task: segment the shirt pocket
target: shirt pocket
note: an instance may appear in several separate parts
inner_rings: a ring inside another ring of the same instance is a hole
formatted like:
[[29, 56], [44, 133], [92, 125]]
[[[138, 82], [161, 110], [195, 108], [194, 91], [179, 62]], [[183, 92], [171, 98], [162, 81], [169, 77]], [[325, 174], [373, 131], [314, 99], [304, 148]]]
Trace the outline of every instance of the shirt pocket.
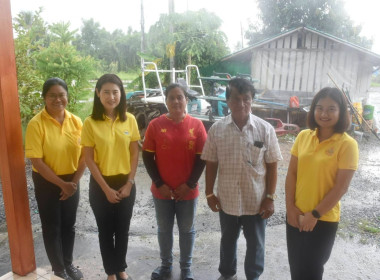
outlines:
[[247, 158], [247, 162], [253, 166], [257, 166], [259, 164], [263, 162], [264, 157], [264, 153], [266, 149], [264, 146], [260, 147], [255, 146], [254, 143], [249, 143], [248, 146]]

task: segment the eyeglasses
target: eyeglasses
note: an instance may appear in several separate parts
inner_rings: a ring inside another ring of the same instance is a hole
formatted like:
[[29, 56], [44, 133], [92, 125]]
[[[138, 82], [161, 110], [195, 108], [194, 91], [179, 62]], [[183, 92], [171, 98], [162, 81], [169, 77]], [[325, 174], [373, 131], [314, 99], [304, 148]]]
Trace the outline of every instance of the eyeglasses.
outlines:
[[47, 94], [46, 97], [47, 98], [52, 100], [57, 99], [62, 99], [67, 98], [67, 94], [62, 93], [60, 94]]

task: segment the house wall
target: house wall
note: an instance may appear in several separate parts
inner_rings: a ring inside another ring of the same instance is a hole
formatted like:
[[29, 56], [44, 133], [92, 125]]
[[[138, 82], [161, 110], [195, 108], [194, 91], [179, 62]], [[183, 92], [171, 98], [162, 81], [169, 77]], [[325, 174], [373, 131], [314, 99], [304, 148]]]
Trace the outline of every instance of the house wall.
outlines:
[[260, 47], [253, 51], [251, 63], [251, 72], [253, 77], [260, 81], [255, 85], [259, 89], [266, 91], [276, 91], [297, 92], [300, 94], [312, 96], [321, 88], [327, 86], [334, 86], [334, 84], [327, 74], [329, 73], [338, 85], [343, 87], [349, 91], [353, 100], [359, 100], [367, 96], [367, 91], [370, 85], [372, 66], [370, 61], [366, 60], [362, 53], [332, 40], [311, 32], [301, 31], [303, 35], [299, 42], [299, 32], [295, 32], [287, 36], [272, 41], [265, 45]]

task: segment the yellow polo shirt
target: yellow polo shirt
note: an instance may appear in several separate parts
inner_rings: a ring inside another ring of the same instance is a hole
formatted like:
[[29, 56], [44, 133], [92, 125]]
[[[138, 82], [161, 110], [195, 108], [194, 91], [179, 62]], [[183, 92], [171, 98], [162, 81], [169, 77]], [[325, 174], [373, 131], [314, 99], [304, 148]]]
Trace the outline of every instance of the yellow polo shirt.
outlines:
[[[297, 177], [295, 199], [296, 206], [303, 212], [311, 212], [334, 186], [338, 169], [347, 169], [356, 170], [358, 166], [358, 146], [356, 141], [346, 133], [335, 133], [331, 138], [319, 143], [316, 130], [307, 129], [300, 132], [291, 150], [291, 154], [298, 158]], [[338, 222], [340, 219], [340, 201], [332, 209], [319, 219], [323, 221]]]
[[[81, 153], [80, 138], [82, 126], [82, 120], [65, 109], [65, 117], [62, 125], [47, 113], [46, 109], [44, 109], [31, 119], [26, 129], [25, 142], [25, 154], [27, 158], [42, 158], [45, 163], [58, 175], [71, 174], [77, 170], [79, 158]], [[33, 168], [34, 171], [38, 172], [34, 167]]]
[[140, 139], [140, 135], [135, 117], [131, 113], [127, 113], [127, 121], [121, 122], [118, 116], [114, 122], [106, 116], [104, 121], [100, 120], [95, 120], [90, 117], [86, 118], [84, 122], [81, 139], [81, 145], [94, 148], [94, 161], [98, 166], [103, 176], [109, 176], [121, 174], [129, 174], [130, 170], [130, 153], [129, 148], [130, 142], [137, 141]]

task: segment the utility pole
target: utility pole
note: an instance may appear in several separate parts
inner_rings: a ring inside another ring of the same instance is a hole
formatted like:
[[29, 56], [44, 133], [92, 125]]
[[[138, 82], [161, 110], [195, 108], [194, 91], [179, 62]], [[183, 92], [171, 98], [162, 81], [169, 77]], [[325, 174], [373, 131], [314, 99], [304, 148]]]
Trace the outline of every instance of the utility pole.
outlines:
[[[169, 0], [169, 16], [174, 14], [175, 12], [174, 4], [174, 0]], [[175, 65], [174, 63], [175, 55], [171, 55], [169, 56], [170, 62], [170, 69], [174, 71]], [[173, 37], [174, 29], [172, 23], [170, 23], [170, 28], [169, 28], [171, 36]], [[170, 75], [170, 82], [172, 83], [176, 82], [174, 80], [174, 76], [176, 75]]]
[[[140, 49], [142, 54], [144, 53], [145, 49], [145, 32], [144, 11], [144, 7], [143, 0], [141, 0], [141, 44]], [[144, 59], [145, 58], [141, 57], [141, 68], [143, 68]]]

